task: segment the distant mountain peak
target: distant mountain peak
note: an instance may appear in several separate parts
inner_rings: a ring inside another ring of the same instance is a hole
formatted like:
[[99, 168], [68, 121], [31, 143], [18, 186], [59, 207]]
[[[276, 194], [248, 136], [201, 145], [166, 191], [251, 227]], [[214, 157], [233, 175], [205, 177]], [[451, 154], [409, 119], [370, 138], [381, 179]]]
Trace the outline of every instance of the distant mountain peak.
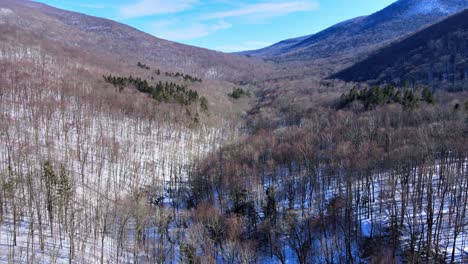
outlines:
[[460, 12], [468, 7], [468, 0], [398, 0], [385, 8], [372, 14], [344, 21], [315, 34], [283, 41], [262, 49], [250, 51], [240, 52], [239, 54], [252, 56], [282, 62], [299, 62], [298, 65], [304, 62], [319, 65], [322, 70], [325, 61], [330, 63], [331, 67], [328, 71], [334, 71], [338, 68], [348, 65], [349, 66], [367, 56], [373, 51], [401, 38], [407, 36], [442, 20], [453, 14]]
[[463, 0], [455, 1], [457, 0], [400, 0], [396, 3], [405, 4], [407, 9], [404, 15], [424, 15], [436, 13], [449, 14], [453, 13], [454, 11], [459, 10], [459, 6], [461, 6], [463, 1], [465, 6], [467, 1]]
[[439, 0], [426, 0], [424, 1], [416, 1], [416, 2], [412, 7], [412, 8], [408, 10], [409, 13], [422, 14], [426, 14], [430, 13], [437, 12], [449, 13], [447, 6], [446, 6]]

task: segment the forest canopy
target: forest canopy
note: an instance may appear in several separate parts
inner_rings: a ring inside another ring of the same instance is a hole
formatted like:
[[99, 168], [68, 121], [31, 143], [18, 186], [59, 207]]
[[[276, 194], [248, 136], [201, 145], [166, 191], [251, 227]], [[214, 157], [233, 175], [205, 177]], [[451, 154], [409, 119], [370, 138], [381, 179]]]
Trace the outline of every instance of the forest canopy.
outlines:
[[194, 103], [199, 103], [204, 111], [208, 111], [208, 103], [206, 97], [200, 97], [197, 91], [189, 89], [184, 85], [180, 85], [172, 82], [163, 82], [159, 81], [156, 85], [150, 85], [148, 81], [140, 78], [141, 77], [119, 77], [110, 75], [108, 76], [103, 76], [104, 80], [108, 83], [119, 89], [120, 91], [129, 86], [134, 86], [138, 91], [150, 95], [155, 100], [161, 103], [177, 103], [181, 105], [188, 106]]
[[417, 88], [413, 90], [407, 89], [398, 89], [391, 85], [387, 85], [382, 87], [376, 86], [369, 88], [357, 89], [359, 88], [354, 87], [347, 93], [342, 94], [339, 104], [340, 109], [346, 107], [356, 101], [361, 101], [367, 110], [386, 104], [398, 104], [402, 105], [406, 108], [412, 109], [418, 107], [420, 101], [430, 104], [436, 103], [435, 102], [432, 91], [428, 88], [424, 88], [421, 90]]

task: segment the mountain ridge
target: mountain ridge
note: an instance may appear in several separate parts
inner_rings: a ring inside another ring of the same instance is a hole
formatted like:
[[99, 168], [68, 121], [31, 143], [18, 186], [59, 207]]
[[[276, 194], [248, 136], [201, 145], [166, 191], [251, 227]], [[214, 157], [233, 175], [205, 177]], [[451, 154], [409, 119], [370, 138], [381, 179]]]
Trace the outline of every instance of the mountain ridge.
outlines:
[[6, 24], [15, 25], [26, 31], [30, 31], [38, 33], [44, 38], [59, 42], [71, 47], [78, 48], [91, 53], [118, 57], [123, 61], [128, 61], [134, 64], [140, 61], [159, 67], [175, 71], [180, 71], [200, 76], [206, 79], [213, 79], [233, 81], [246, 80], [252, 80], [255, 74], [261, 74], [265, 71], [271, 70], [272, 66], [260, 60], [237, 55], [223, 53], [206, 49], [173, 42], [156, 37], [124, 24], [107, 19], [81, 14], [52, 7], [45, 4], [24, 0], [17, 1], [5, 0], [0, 3], [0, 7], [10, 13], [7, 18], [3, 19]]
[[350, 67], [329, 77], [346, 81], [363, 82], [369, 82], [377, 84], [386, 82], [396, 84], [400, 84], [405, 81], [409, 81], [414, 84], [419, 83], [428, 85], [433, 84], [440, 86], [465, 82], [468, 69], [468, 61], [466, 61], [468, 54], [468, 9], [467, 9], [451, 16], [440, 22], [430, 26], [407, 37], [378, 50], [365, 59]]
[[370, 15], [354, 18], [334, 25], [315, 34], [286, 40], [258, 50], [239, 52], [238, 54], [262, 58], [279, 62], [313, 61], [333, 57], [332, 61], [339, 61], [345, 64], [355, 62], [360, 59], [371, 51], [383, 46], [397, 39], [405, 36], [437, 22], [449, 15], [462, 10], [468, 6], [468, 2], [461, 0], [431, 0], [431, 5], [427, 6], [427, 2], [419, 0], [399, 0], [387, 7]]

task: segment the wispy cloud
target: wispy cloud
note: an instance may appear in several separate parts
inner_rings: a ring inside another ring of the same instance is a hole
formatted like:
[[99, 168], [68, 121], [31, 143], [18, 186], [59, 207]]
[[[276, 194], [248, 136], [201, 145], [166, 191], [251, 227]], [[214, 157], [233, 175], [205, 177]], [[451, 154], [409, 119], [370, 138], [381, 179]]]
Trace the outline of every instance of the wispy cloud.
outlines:
[[125, 18], [131, 18], [147, 16], [154, 15], [168, 14], [175, 13], [188, 10], [192, 8], [199, 0], [141, 0], [134, 4], [124, 6], [120, 8], [120, 14]]
[[[224, 0], [133, 0], [133, 4], [124, 5], [116, 8], [121, 19], [128, 19], [133, 18], [140, 23], [144, 23], [146, 30], [155, 36], [175, 41], [184, 41], [202, 38], [233, 27], [240, 23], [245, 25], [245, 22], [258, 23], [269, 22], [271, 18], [285, 16], [292, 13], [316, 10], [319, 6], [318, 0], [257, 0], [253, 3], [245, 0], [234, 2]], [[219, 50], [227, 52], [260, 48], [268, 45], [272, 43], [250, 41], [241, 43], [238, 45], [228, 45], [216, 48]], [[158, 15], [158, 22], [148, 17]], [[144, 18], [142, 21], [135, 18]], [[96, 4], [96, 8], [101, 7]]]
[[190, 26], [181, 28], [172, 28], [169, 26], [170, 22], [158, 22], [153, 25], [154, 27], [153, 34], [158, 37], [174, 41], [181, 41], [195, 39], [207, 36], [212, 34], [220, 30], [231, 28], [232, 26], [231, 24], [224, 21], [219, 21], [215, 23], [206, 24], [202, 23], [192, 23]]
[[268, 18], [286, 15], [290, 13], [305, 11], [310, 11], [315, 10], [319, 8], [319, 2], [301, 1], [282, 1], [284, 2], [260, 3], [247, 5], [236, 9], [225, 11], [218, 12], [209, 14], [205, 16], [205, 19], [223, 19], [237, 17], [249, 17]]

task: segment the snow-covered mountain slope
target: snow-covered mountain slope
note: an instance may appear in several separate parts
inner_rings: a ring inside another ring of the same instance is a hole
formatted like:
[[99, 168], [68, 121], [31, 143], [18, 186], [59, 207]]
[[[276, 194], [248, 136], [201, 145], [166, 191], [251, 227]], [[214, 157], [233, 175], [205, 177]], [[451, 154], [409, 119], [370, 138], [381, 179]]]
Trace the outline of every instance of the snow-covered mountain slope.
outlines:
[[[11, 12], [3, 10], [5, 24], [0, 29], [0, 263], [100, 263], [134, 263], [137, 258], [151, 258], [137, 244], [135, 236], [135, 218], [131, 217], [139, 209], [150, 215], [164, 214], [164, 209], [157, 206], [172, 202], [175, 196], [181, 197], [193, 164], [227, 140], [235, 138], [239, 122], [237, 118], [243, 110], [226, 96], [234, 85], [211, 80], [195, 83], [171, 76], [155, 73], [156, 69], [149, 70], [121, 61], [117, 57], [101, 56], [65, 45], [60, 41], [40, 38], [37, 34], [11, 24], [19, 18], [17, 9]], [[177, 82], [207, 96], [210, 113], [202, 112], [199, 105], [181, 105], [174, 103], [160, 103], [130, 85], [120, 90], [104, 81], [102, 76], [110, 74], [121, 76], [138, 76], [150, 82]], [[162, 238], [160, 243], [169, 243]]]
[[242, 52], [239, 54], [269, 59], [281, 62], [308, 62], [316, 60], [324, 60], [333, 64], [346, 65], [351, 62], [361, 59], [372, 51], [390, 42], [419, 30], [443, 19], [447, 16], [468, 8], [468, 1], [464, 0], [399, 0], [386, 8], [371, 15], [353, 19], [340, 23], [313, 35], [287, 40], [259, 50]]
[[400, 0], [397, 2], [401, 2], [402, 5], [406, 5], [408, 10], [403, 14], [410, 17], [416, 15], [428, 15], [437, 13], [446, 14], [450, 14], [458, 11], [461, 9], [466, 8], [466, 0], [426, 0], [422, 1], [418, 0], [410, 0], [412, 1], [404, 0]]

